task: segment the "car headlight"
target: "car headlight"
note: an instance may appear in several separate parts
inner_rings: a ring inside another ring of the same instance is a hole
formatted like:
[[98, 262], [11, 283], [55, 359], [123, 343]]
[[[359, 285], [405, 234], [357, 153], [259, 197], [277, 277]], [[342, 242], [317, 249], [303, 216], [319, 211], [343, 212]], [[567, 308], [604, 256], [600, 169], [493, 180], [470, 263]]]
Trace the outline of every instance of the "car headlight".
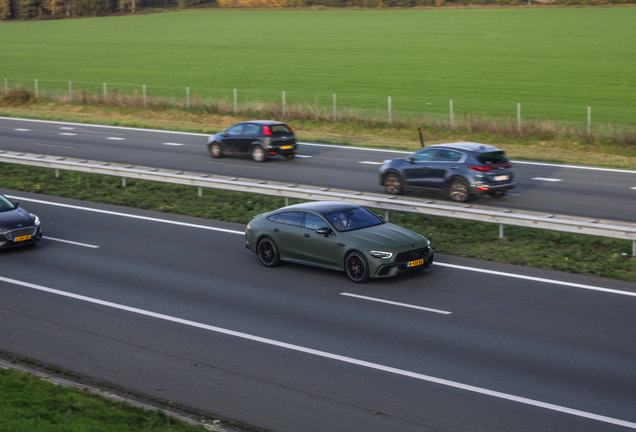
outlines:
[[387, 259], [392, 257], [393, 255], [394, 254], [390, 252], [378, 251], [368, 251], [369, 254], [373, 257], [379, 259]]
[[40, 225], [40, 221], [38, 217], [39, 216], [33, 215], [35, 214], [30, 214], [34, 219], [34, 223], [37, 227], [38, 226]]

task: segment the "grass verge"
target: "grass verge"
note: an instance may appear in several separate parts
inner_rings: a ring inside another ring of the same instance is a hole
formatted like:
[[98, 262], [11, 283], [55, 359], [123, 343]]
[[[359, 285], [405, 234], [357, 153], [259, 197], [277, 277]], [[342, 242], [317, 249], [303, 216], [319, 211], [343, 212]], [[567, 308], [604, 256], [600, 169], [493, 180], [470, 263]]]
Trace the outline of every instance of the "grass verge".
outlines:
[[[391, 212], [390, 221], [427, 236], [438, 253], [559, 271], [636, 282], [636, 259], [630, 257], [631, 241], [563, 233], [520, 227], [507, 227], [504, 239], [498, 239], [498, 225], [492, 224], [399, 212]], [[55, 178], [55, 172], [51, 169], [0, 163], [0, 171], [2, 175], [2, 187], [18, 191], [30, 192], [150, 210], [246, 224], [254, 215], [284, 206], [284, 198], [211, 189], [205, 189], [201, 198], [196, 187], [128, 179], [125, 189], [118, 177], [72, 172], [61, 172], [59, 178]], [[46, 215], [39, 214], [41, 218], [46, 227]], [[301, 202], [290, 199], [290, 203]]]

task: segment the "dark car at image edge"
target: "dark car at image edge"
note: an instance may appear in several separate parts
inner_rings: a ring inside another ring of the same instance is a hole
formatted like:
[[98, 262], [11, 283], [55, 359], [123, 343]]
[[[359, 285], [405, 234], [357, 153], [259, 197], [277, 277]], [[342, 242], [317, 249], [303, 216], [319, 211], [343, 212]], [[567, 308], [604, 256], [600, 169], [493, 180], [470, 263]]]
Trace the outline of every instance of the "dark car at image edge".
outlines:
[[42, 230], [39, 218], [35, 215], [21, 208], [18, 202], [12, 201], [4, 195], [0, 194], [0, 249], [20, 246], [33, 245], [39, 242], [42, 237]]
[[255, 216], [248, 224], [245, 231], [245, 247], [257, 254], [263, 266], [276, 267], [283, 261], [293, 262], [345, 272], [353, 282], [363, 283], [372, 278], [385, 278], [423, 270], [433, 266], [434, 252], [427, 238], [403, 227], [386, 222], [384, 218], [358, 205], [341, 202], [311, 202], [289, 206]]
[[379, 169], [379, 182], [388, 194], [401, 194], [409, 189], [442, 191], [453, 201], [465, 202], [476, 196], [489, 195], [495, 198], [501, 198], [516, 185], [513, 165], [501, 149], [485, 144], [466, 142], [439, 144], [428, 146], [406, 157], [386, 160]]
[[291, 127], [283, 122], [267, 120], [253, 120], [235, 124], [222, 132], [209, 137], [207, 146], [209, 154], [214, 158], [220, 158], [226, 155], [245, 155], [250, 156], [257, 162], [264, 162], [270, 157], [279, 155], [292, 160], [297, 152], [297, 145], [295, 135]]

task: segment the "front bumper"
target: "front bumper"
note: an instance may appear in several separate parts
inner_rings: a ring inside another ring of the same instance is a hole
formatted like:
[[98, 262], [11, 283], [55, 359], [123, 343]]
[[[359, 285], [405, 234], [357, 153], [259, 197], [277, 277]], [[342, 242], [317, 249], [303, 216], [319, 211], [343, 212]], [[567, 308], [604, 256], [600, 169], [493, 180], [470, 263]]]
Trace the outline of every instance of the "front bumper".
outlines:
[[4, 234], [0, 234], [0, 249], [31, 245], [38, 243], [42, 237], [42, 230], [41, 225], [36, 228], [35, 232], [30, 239], [22, 241], [16, 241], [8, 239]]
[[396, 261], [395, 258], [387, 262], [383, 262], [380, 260], [371, 258], [370, 265], [370, 273], [372, 278], [385, 278], [397, 276], [403, 274], [420, 271], [432, 267], [434, 263], [434, 250], [429, 246], [427, 252], [417, 258], [423, 260], [422, 264], [412, 267], [408, 267], [408, 261]]

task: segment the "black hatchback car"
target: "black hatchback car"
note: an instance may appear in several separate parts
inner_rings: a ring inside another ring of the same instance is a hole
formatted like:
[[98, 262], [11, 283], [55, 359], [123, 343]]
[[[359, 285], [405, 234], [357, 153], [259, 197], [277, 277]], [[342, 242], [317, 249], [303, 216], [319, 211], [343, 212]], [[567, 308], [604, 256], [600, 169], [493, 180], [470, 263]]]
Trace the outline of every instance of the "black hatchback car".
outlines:
[[379, 182], [389, 194], [402, 194], [407, 188], [436, 190], [445, 192], [452, 201], [465, 202], [474, 196], [488, 194], [496, 198], [504, 196], [507, 191], [515, 187], [515, 177], [512, 164], [501, 149], [489, 145], [467, 142], [431, 145], [407, 157], [385, 161], [379, 170]]
[[0, 249], [17, 246], [34, 244], [40, 241], [42, 237], [42, 231], [40, 221], [38, 217], [19, 207], [18, 203], [10, 200], [0, 193]]
[[234, 125], [222, 132], [208, 138], [208, 151], [213, 158], [219, 158], [226, 154], [243, 155], [251, 155], [256, 162], [263, 162], [270, 156], [281, 155], [288, 159], [293, 159], [297, 151], [297, 144], [293, 130], [285, 123], [274, 121], [253, 120], [239, 123]]

